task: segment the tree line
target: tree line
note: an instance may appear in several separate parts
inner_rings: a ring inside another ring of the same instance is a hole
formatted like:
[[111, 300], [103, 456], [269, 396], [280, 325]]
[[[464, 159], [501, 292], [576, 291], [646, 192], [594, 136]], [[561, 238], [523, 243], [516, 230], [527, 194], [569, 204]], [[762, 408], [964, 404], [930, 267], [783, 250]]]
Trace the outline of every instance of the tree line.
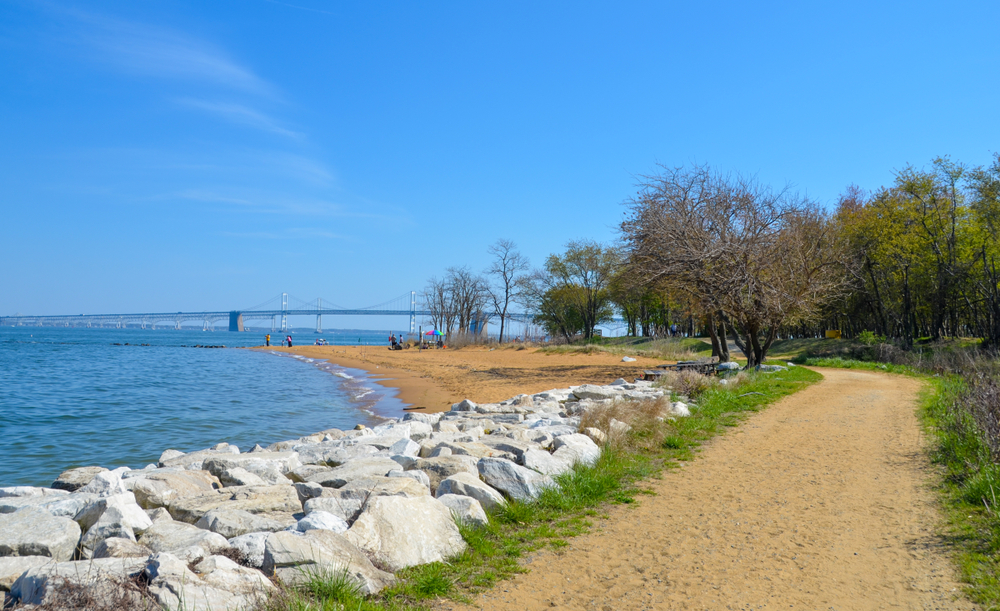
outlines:
[[509, 239], [491, 245], [492, 264], [481, 275], [464, 268], [450, 268], [443, 280], [431, 279], [424, 293], [425, 306], [439, 328], [469, 332], [484, 315], [499, 321], [501, 342], [511, 308], [518, 305], [551, 335], [568, 340], [592, 338], [596, 327], [618, 316], [631, 336], [665, 337], [675, 324], [688, 334], [708, 336], [719, 359], [729, 360], [729, 340], [738, 346], [751, 367], [762, 362], [776, 338], [820, 335], [827, 329], [839, 329], [849, 338], [867, 332], [910, 347], [917, 338], [978, 337], [989, 347], [1000, 347], [1000, 154], [990, 166], [970, 167], [940, 157], [927, 170], [908, 166], [897, 173], [893, 184], [870, 193], [849, 186], [831, 212], [789, 188], [775, 188], [750, 177], [722, 173], [705, 166], [667, 168], [640, 178], [637, 190], [625, 203], [618, 241], [608, 245], [589, 240], [572, 241], [534, 270]]

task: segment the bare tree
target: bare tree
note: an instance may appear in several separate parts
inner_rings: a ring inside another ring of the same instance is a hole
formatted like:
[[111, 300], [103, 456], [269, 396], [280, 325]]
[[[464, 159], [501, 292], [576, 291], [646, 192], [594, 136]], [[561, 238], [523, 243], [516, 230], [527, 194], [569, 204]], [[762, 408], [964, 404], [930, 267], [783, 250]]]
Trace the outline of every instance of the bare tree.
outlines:
[[499, 239], [487, 249], [494, 258], [486, 273], [493, 278], [494, 282], [486, 287], [487, 293], [495, 315], [500, 319], [499, 343], [503, 342], [505, 326], [509, 307], [518, 297], [522, 279], [530, 266], [527, 258], [518, 251], [514, 242], [506, 239]]
[[844, 248], [827, 217], [812, 203], [786, 190], [775, 191], [750, 179], [718, 175], [706, 167], [664, 169], [660, 174], [645, 178], [638, 195], [628, 203], [629, 213], [622, 225], [623, 238], [647, 280], [664, 282], [690, 294], [705, 314], [717, 315], [733, 329], [734, 339], [747, 358], [749, 368], [761, 364], [781, 325], [815, 317], [822, 305], [841, 293], [847, 286], [848, 274], [843, 272]]
[[431, 323], [437, 330], [442, 330], [449, 334], [454, 326], [455, 318], [455, 309], [447, 280], [441, 281], [436, 278], [431, 278], [426, 286], [422, 295], [424, 304], [424, 309], [430, 312]]
[[471, 324], [484, 316], [488, 297], [486, 281], [480, 276], [473, 274], [468, 267], [452, 267], [447, 270], [445, 282], [452, 301], [454, 315], [457, 320], [459, 332], [469, 332]]

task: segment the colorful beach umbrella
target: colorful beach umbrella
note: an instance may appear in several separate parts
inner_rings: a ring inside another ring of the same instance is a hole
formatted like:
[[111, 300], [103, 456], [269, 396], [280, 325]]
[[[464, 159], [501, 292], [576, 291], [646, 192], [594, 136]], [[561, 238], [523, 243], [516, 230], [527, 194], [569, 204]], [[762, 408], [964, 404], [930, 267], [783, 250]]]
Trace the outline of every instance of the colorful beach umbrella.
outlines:
[[425, 335], [430, 336], [442, 336], [443, 334], [439, 331], [437, 329], [426, 332]]

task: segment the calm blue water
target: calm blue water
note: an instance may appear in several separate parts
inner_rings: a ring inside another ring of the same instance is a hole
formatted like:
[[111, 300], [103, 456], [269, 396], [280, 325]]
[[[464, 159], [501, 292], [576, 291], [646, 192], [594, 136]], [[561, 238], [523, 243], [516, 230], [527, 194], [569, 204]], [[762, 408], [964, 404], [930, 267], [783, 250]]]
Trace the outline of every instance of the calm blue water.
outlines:
[[[378, 422], [378, 416], [399, 416], [403, 404], [394, 398], [394, 392], [369, 381], [363, 372], [284, 355], [231, 348], [263, 344], [263, 333], [49, 328], [0, 328], [0, 485], [49, 485], [64, 468], [89, 465], [141, 467], [157, 460], [164, 448], [193, 452], [224, 441], [246, 449], [334, 427], [341, 428]], [[329, 331], [321, 335], [331, 343], [356, 343], [359, 338], [371, 344], [384, 345], [384, 332]], [[317, 336], [305, 332], [292, 335], [296, 343], [311, 344]], [[227, 345], [227, 349], [192, 348], [196, 345]]]

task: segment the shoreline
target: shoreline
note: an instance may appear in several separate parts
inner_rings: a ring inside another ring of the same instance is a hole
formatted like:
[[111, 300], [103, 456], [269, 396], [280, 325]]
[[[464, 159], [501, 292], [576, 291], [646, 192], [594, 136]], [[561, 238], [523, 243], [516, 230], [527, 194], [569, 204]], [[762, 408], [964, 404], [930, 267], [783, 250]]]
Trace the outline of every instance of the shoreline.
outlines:
[[302, 345], [290, 348], [282, 346], [251, 346], [251, 350], [270, 351], [328, 362], [337, 366], [365, 371], [369, 376], [368, 380], [396, 392], [396, 398], [408, 406], [424, 408], [415, 411], [419, 413], [435, 413], [449, 410], [452, 404], [468, 399], [478, 403], [493, 403], [521, 394], [533, 394], [551, 389], [582, 384], [608, 384], [618, 378], [631, 379], [642, 376], [641, 372], [664, 362], [653, 358], [637, 356], [635, 361], [627, 363], [621, 362], [622, 356], [604, 353], [588, 354], [554, 354], [520, 346], [493, 347], [473, 346], [456, 349], [405, 350], [391, 351], [385, 346]]
[[447, 411], [455, 401], [449, 400], [450, 395], [431, 380], [425, 377], [407, 370], [386, 366], [362, 356], [362, 352], [373, 352], [377, 349], [370, 346], [323, 346], [308, 345], [291, 347], [271, 346], [252, 347], [251, 350], [270, 351], [325, 361], [340, 367], [362, 371], [367, 375], [366, 381], [370, 381], [394, 392], [395, 399], [403, 403], [405, 407], [424, 407], [420, 413], [434, 413]]

